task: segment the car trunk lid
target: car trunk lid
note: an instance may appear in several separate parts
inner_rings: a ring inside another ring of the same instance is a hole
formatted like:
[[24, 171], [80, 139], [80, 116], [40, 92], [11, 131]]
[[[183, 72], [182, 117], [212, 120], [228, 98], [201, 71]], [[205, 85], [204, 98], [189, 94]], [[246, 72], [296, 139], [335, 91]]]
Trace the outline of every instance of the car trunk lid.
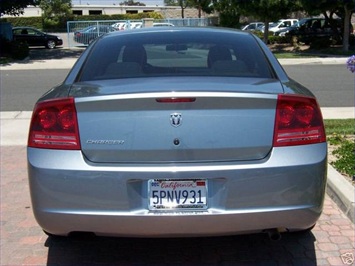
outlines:
[[[112, 88], [103, 91], [111, 90], [107, 96], [102, 93], [87, 97], [76, 98], [76, 103], [82, 151], [88, 160], [98, 163], [136, 163], [219, 162], [246, 160], [261, 160], [270, 152], [272, 146], [277, 95], [260, 92], [251, 93], [226, 91], [227, 92], [195, 91], [137, 92], [133, 93], [112, 94]], [[283, 90], [279, 82], [272, 82], [279, 91]]]

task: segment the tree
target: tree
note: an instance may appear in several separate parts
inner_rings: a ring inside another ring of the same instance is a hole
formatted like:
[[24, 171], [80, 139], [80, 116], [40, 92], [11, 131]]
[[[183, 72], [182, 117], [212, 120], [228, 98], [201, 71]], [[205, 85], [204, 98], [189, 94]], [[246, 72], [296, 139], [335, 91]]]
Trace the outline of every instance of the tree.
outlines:
[[193, 5], [193, 0], [164, 0], [165, 5], [176, 6], [180, 6], [181, 8], [181, 17], [184, 18], [184, 12], [187, 7], [192, 7]]
[[198, 17], [201, 18], [201, 13], [202, 11], [206, 13], [210, 14], [213, 10], [211, 3], [212, 0], [164, 0], [164, 4], [167, 6], [180, 6], [181, 8], [181, 17], [184, 18], [184, 10], [188, 7], [193, 7], [198, 9]]
[[287, 16], [291, 13], [300, 10], [301, 7], [299, 2], [294, 0], [233, 0], [239, 7], [242, 14], [248, 16], [252, 16], [264, 22], [265, 26], [264, 31], [264, 41], [266, 44], [268, 40], [269, 30], [269, 22], [271, 22]]
[[39, 6], [42, 10], [43, 12], [43, 16], [48, 18], [57, 17], [63, 17], [68, 15], [72, 13], [71, 8], [71, 0], [39, 0]]
[[24, 8], [28, 6], [29, 5], [36, 5], [36, 0], [10, 0], [12, 1], [6, 0], [0, 0], [0, 16], [7, 15], [11, 15], [16, 16], [20, 15], [24, 13]]
[[[300, 0], [301, 4], [305, 11], [311, 15], [317, 15], [322, 14], [327, 20], [331, 22], [335, 15], [343, 19], [343, 31], [341, 35], [343, 36], [342, 41], [343, 47], [343, 51], [348, 51], [349, 47], [350, 20], [352, 14], [355, 10], [355, 2], [352, 0], [324, 0], [314, 1], [304, 0]], [[333, 28], [333, 32], [337, 32], [336, 24]], [[332, 22], [330, 25], [334, 25]]]
[[44, 28], [55, 28], [62, 24], [63, 24], [72, 13], [71, 6], [71, 0], [38, 0], [38, 4], [39, 6], [42, 10], [42, 16], [44, 24]]
[[344, 4], [343, 6], [344, 8], [344, 21], [343, 40], [343, 51], [347, 52], [349, 49], [349, 41], [351, 17], [352, 14], [355, 10], [355, 5], [354, 1], [351, 1], [343, 0]]
[[166, 6], [178, 6], [178, 2], [175, 0], [164, 0], [165, 7]]
[[191, 4], [198, 9], [198, 17], [201, 18], [201, 15], [202, 11], [208, 14], [212, 13], [213, 10], [211, 0], [191, 0]]
[[123, 6], [121, 5], [126, 6], [147, 6], [143, 3], [139, 2], [135, 2], [132, 0], [126, 0], [128, 1], [121, 2], [120, 5]]
[[189, 0], [178, 0], [178, 3], [181, 8], [181, 18], [182, 18], [186, 17], [184, 15], [184, 10], [188, 7], [190, 3]]
[[269, 23], [270, 22], [274, 21], [286, 16], [292, 12], [300, 10], [300, 5], [298, 0], [213, 0], [213, 6], [220, 14], [221, 24], [224, 26], [234, 26], [239, 24], [239, 17], [242, 15], [247, 16], [251, 16], [265, 23], [264, 40], [266, 42], [268, 41]]
[[213, 9], [219, 12], [220, 23], [222, 26], [229, 27], [234, 27], [239, 26], [240, 13], [240, 9], [238, 4], [233, 0], [213, 0]]

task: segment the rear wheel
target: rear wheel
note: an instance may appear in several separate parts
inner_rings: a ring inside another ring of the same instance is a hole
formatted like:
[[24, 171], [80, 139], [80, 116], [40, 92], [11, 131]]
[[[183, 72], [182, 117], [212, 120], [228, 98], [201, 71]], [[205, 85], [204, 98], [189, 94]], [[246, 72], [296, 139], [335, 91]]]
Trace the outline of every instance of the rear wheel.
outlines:
[[55, 48], [56, 44], [55, 41], [51, 40], [48, 40], [46, 44], [46, 46], [48, 49], [52, 49]]
[[50, 237], [54, 239], [58, 239], [65, 238], [65, 236], [63, 236], [52, 234], [42, 229], [45, 234]]

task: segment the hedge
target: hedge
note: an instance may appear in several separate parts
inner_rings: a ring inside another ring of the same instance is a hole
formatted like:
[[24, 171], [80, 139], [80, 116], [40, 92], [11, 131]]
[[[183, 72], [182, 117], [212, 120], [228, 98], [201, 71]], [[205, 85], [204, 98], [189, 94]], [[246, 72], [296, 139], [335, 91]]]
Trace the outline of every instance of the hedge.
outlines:
[[29, 26], [34, 27], [38, 29], [43, 29], [43, 22], [42, 17], [9, 17], [5, 18], [1, 18], [0, 21], [4, 22], [8, 22], [12, 24], [13, 27], [22, 26]]

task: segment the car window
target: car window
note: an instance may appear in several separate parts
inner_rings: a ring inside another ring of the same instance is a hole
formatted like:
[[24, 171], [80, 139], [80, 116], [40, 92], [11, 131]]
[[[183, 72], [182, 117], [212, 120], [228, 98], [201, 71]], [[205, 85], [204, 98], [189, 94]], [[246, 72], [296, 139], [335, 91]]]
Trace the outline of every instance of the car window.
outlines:
[[17, 35], [21, 34], [22, 29], [13, 29], [13, 34]]
[[27, 31], [29, 32], [26, 34], [31, 35], [40, 35], [40, 32], [36, 31], [32, 29], [28, 29]]
[[248, 26], [248, 29], [255, 29], [256, 27], [256, 25], [254, 24], [252, 24]]
[[85, 81], [103, 79], [112, 79], [138, 77], [163, 76], [220, 76], [243, 77], [265, 77], [270, 78], [272, 75], [265, 57], [261, 51], [254, 38], [250, 35], [240, 36], [237, 34], [231, 34], [223, 40], [219, 39], [205, 39], [203, 35], [195, 36], [187, 34], [183, 35], [165, 33], [155, 33], [156, 37], [145, 40], [143, 35], [137, 38], [138, 35], [113, 38], [104, 38], [97, 43], [81, 72], [80, 81]]

